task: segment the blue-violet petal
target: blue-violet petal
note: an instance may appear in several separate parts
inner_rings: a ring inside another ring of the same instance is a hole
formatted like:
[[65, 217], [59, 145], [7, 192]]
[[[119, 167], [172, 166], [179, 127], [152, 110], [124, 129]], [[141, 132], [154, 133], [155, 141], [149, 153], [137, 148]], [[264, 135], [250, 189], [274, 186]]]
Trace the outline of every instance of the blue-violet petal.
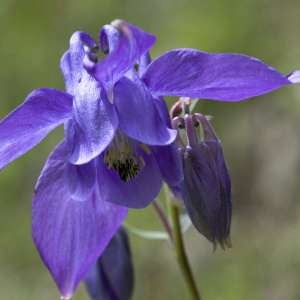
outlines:
[[59, 125], [63, 123], [71, 117], [72, 105], [72, 97], [68, 94], [57, 90], [44, 88], [36, 90], [29, 94], [25, 101], [4, 119], [0, 123], [0, 169], [30, 150], [40, 142], [50, 132]]
[[200, 98], [223, 101], [239, 101], [266, 93], [292, 83], [281, 73], [256, 58], [239, 54], [212, 54], [192, 49], [176, 49], [166, 53], [154, 60], [149, 66], [143, 76], [143, 80], [152, 92], [156, 95], [183, 96], [183, 97]]
[[[70, 174], [70, 170], [68, 167], [68, 149], [66, 143], [61, 143], [50, 156], [45, 165], [37, 184], [33, 201], [32, 214], [32, 231], [33, 239], [43, 261], [49, 270], [55, 281], [63, 298], [68, 299], [71, 297], [79, 283], [86, 275], [108, 244], [111, 239], [115, 234], [127, 214], [127, 209], [104, 201], [100, 196], [96, 187], [86, 194], [86, 201], [74, 201], [72, 194], [74, 191], [70, 186], [67, 178]], [[79, 181], [81, 177], [77, 177]]]

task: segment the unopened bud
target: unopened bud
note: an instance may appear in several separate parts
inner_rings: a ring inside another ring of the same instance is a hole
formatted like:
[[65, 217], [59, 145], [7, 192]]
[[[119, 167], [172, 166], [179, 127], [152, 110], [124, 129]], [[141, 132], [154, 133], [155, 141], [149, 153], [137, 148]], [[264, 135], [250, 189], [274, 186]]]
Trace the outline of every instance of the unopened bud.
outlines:
[[[185, 119], [188, 144], [182, 151], [183, 167], [184, 172], [183, 195], [185, 205], [192, 222], [198, 231], [214, 244], [215, 248], [219, 243], [222, 248], [230, 247], [230, 229], [232, 205], [231, 202], [231, 184], [229, 174], [223, 154], [221, 144], [209, 122], [206, 117], [200, 114], [196, 114], [192, 116], [188, 115]], [[198, 122], [201, 126], [203, 131], [203, 139], [200, 138], [197, 128]], [[194, 120], [195, 126], [192, 126]]]
[[85, 280], [87, 290], [91, 299], [92, 300], [108, 300], [112, 299], [125, 300], [130, 300], [133, 290], [134, 279], [131, 255], [127, 233], [124, 228], [120, 228], [107, 247], [102, 255], [98, 260], [96, 264], [90, 271]]

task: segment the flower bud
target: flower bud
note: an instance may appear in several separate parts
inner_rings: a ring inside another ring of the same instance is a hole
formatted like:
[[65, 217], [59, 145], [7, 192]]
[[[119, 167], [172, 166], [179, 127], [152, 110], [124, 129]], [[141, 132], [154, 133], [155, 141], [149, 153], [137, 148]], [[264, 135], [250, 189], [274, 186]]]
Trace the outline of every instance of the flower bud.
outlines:
[[132, 296], [134, 281], [134, 275], [129, 242], [126, 230], [122, 226], [113, 238], [102, 255], [98, 260], [95, 266], [90, 271], [85, 280], [86, 287], [91, 300], [129, 300]]
[[[214, 244], [214, 248], [219, 244], [223, 249], [231, 246], [230, 239], [230, 234], [231, 212], [232, 208], [231, 201], [231, 184], [229, 174], [223, 154], [221, 144], [214, 132], [214, 131], [206, 117], [200, 114], [186, 115], [184, 120], [187, 137], [187, 146], [181, 151], [183, 160], [184, 177], [183, 188], [183, 197], [186, 208], [193, 224], [199, 232]], [[202, 139], [199, 138], [198, 128], [196, 128], [201, 125], [203, 133]]]

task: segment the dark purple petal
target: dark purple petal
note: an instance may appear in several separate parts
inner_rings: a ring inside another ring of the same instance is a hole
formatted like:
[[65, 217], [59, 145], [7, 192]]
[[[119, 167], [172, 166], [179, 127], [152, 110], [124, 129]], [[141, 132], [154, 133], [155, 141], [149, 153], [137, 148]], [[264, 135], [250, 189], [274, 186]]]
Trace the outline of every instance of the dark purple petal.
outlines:
[[92, 300], [130, 300], [133, 291], [134, 279], [134, 273], [128, 236], [126, 231], [122, 226], [113, 238], [101, 256], [88, 274], [85, 281], [88, 292]]
[[176, 49], [168, 52], [158, 58], [151, 63], [143, 76], [143, 80], [152, 92], [157, 96], [162, 95], [179, 96], [195, 98], [201, 98], [224, 101], [239, 101], [266, 93], [292, 83], [286, 77], [271, 67], [259, 60], [255, 58], [239, 54], [211, 54], [192, 49]]
[[116, 83], [114, 90], [114, 101], [119, 117], [119, 126], [128, 136], [149, 145], [163, 145], [170, 144], [176, 138], [176, 131], [169, 128], [167, 126], [157, 110], [154, 102], [155, 100], [147, 89], [144, 84], [138, 81], [134, 82], [126, 78], [123, 78]]
[[299, 83], [300, 83], [300, 70], [296, 70], [298, 71], [295, 71], [289, 74], [287, 77], [290, 82], [294, 84]]
[[115, 170], [108, 168], [101, 156], [98, 163], [99, 167], [99, 187], [102, 200], [108, 201], [128, 207], [133, 208], [144, 208], [152, 201], [153, 201], [160, 191], [162, 180], [159, 168], [155, 159], [152, 153], [146, 153], [144, 149], [139, 147], [136, 151], [138, 156], [142, 158], [144, 166], [141, 169], [136, 176], [128, 181], [123, 181]]
[[72, 97], [64, 92], [52, 89], [38, 89], [29, 94], [25, 101], [4, 119], [0, 123], [0, 169], [19, 157], [31, 149], [41, 141], [51, 131], [56, 127], [64, 122], [71, 116], [72, 106]]
[[103, 50], [109, 52], [109, 55], [105, 58], [97, 63], [94, 67], [89, 67], [87, 68], [90, 73], [108, 89], [110, 87], [122, 77], [128, 70], [132, 68], [142, 55], [144, 54], [151, 48], [155, 41], [155, 37], [152, 35], [143, 31], [137, 27], [122, 20], [116, 20], [110, 25], [104, 26], [100, 35], [100, 41]]
[[[84, 201], [74, 201], [74, 189], [75, 181], [70, 185], [70, 177], [87, 188], [91, 185], [93, 178], [90, 179], [88, 184], [81, 182], [82, 176], [74, 175], [69, 175], [72, 170], [82, 174], [81, 168], [92, 168], [92, 163], [87, 166], [77, 166], [76, 169], [69, 169], [67, 160], [68, 154], [68, 150], [65, 144], [60, 144], [50, 156], [42, 172], [37, 184], [33, 202], [32, 221], [32, 232], [34, 241], [43, 261], [49, 270], [55, 281], [63, 298], [69, 300], [79, 283], [85, 276], [97, 259], [101, 254], [125, 218], [127, 213], [127, 209], [104, 201], [99, 195], [97, 188], [92, 187], [85, 193], [81, 193]], [[75, 200], [77, 200], [79, 194], [75, 191]], [[88, 174], [93, 174], [95, 171], [89, 171]]]
[[87, 33], [78, 31], [73, 34], [70, 40], [70, 46], [69, 50], [65, 52], [61, 59], [60, 65], [62, 72], [64, 76], [66, 87], [67, 92], [71, 94], [71, 95], [75, 95], [77, 87], [81, 80], [83, 73], [87, 73], [86, 72], [83, 66], [83, 61], [85, 56], [85, 52], [84, 47], [86, 46], [90, 48], [95, 47], [95, 42]]
[[95, 80], [91, 76], [87, 74], [84, 74], [81, 82], [78, 87], [78, 91], [74, 98], [74, 107], [73, 118], [69, 123], [66, 130], [67, 139], [72, 148], [72, 152], [70, 158], [70, 162], [77, 164], [82, 164], [87, 162], [99, 155], [109, 144], [112, 140], [114, 136], [116, 128], [118, 127], [118, 118], [114, 106], [108, 101]]

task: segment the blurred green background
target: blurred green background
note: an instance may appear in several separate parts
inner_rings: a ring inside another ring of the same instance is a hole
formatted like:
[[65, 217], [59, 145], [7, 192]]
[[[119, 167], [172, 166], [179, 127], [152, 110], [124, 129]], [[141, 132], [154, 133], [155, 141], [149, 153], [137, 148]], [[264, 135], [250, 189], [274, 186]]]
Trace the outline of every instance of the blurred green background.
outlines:
[[[231, 104], [203, 101], [198, 107], [202, 112], [214, 116], [213, 123], [223, 143], [225, 153], [232, 175], [234, 204], [232, 234], [233, 248], [224, 252], [220, 250], [213, 253], [211, 245], [194, 230], [190, 228], [185, 237], [194, 271], [205, 300], [300, 300], [300, 294], [300, 134], [300, 86], [293, 86], [247, 102]], [[32, 89], [39, 87], [63, 88], [63, 82], [58, 63], [61, 55], [67, 48], [70, 35], [76, 30], [86, 30], [96, 37], [99, 27], [116, 18], [123, 18], [155, 34], [159, 40], [151, 53], [154, 57], [169, 49], [179, 47], [192, 47], [213, 52], [240, 52], [256, 56], [286, 73], [300, 67], [300, 0], [172, 0], [155, 0], [149, 1], [127, 0], [104, 1], [88, 0], [54, 0], [50, 1], [30, 0], [0, 0], [0, 56], [1, 60], [0, 79], [0, 118], [4, 116], [23, 100]], [[0, 173], [0, 299], [13, 300], [58, 299], [58, 292], [32, 243], [30, 225], [33, 186], [45, 159], [62, 135], [61, 129], [53, 133], [35, 149]], [[135, 300], [189, 299], [184, 283], [168, 244], [160, 241], [150, 241], [131, 236], [136, 274]], [[154, 219], [152, 207], [142, 211], [133, 211], [130, 216], [130, 223], [143, 228], [159, 228], [159, 223]], [[73, 299], [87, 299], [83, 285]]]

